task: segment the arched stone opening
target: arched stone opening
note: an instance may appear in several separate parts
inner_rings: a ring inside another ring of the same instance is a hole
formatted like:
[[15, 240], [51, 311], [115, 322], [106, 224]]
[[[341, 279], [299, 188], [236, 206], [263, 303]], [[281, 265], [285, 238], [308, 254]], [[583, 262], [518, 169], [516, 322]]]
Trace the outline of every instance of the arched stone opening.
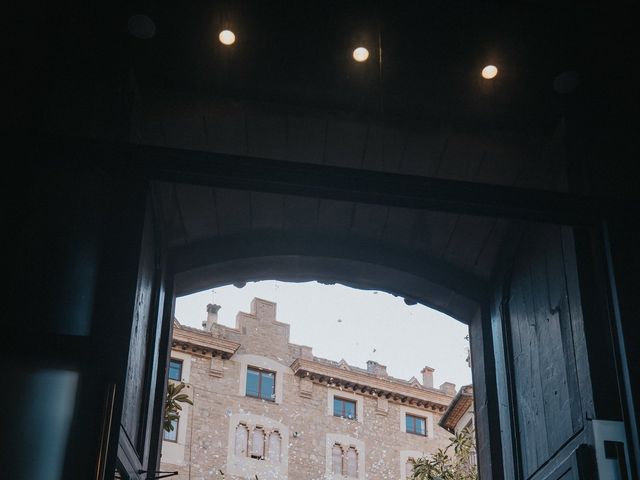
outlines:
[[379, 290], [404, 298], [407, 304], [419, 303], [444, 313], [468, 325], [481, 306], [484, 294], [482, 283], [478, 279], [411, 253], [394, 251], [365, 243], [359, 244], [326, 239], [312, 241], [303, 235], [253, 236], [246, 238], [222, 239], [174, 252], [173, 261], [176, 297], [224, 285], [263, 280], [275, 280], [293, 282], [317, 281], [321, 283], [338, 283], [349, 287], [366, 290]]

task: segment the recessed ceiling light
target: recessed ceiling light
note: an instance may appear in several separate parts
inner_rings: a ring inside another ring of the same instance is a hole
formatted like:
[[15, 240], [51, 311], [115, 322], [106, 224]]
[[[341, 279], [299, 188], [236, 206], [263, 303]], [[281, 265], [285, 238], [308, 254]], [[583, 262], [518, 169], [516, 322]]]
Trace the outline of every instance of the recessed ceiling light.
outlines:
[[234, 33], [232, 31], [228, 30], [224, 30], [219, 33], [219, 40], [222, 44], [227, 45], [231, 45], [236, 42], [236, 37]]
[[149, 16], [142, 14], [136, 14], [131, 16], [128, 20], [128, 29], [131, 34], [136, 37], [140, 39], [150, 39], [155, 35], [156, 31], [156, 27], [155, 23]]
[[483, 68], [481, 73], [483, 78], [488, 79], [492, 79], [496, 76], [498, 72], [498, 68], [496, 66], [492, 65], [488, 65]]
[[363, 62], [367, 60], [369, 56], [369, 51], [364, 47], [359, 47], [353, 50], [353, 58], [358, 62]]
[[577, 87], [580, 81], [580, 75], [575, 71], [566, 71], [557, 75], [554, 80], [553, 84], [554, 88], [558, 93], [563, 94], [567, 94], [573, 92]]

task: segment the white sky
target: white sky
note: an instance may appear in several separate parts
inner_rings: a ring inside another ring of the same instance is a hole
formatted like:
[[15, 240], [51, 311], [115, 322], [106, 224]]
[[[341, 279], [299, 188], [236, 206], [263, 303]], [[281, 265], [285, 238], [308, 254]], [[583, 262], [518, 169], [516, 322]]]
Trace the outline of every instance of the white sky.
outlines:
[[358, 290], [340, 285], [323, 285], [316, 282], [298, 283], [286, 283], [273, 281], [249, 282], [242, 290], [232, 286], [216, 288], [214, 294], [209, 290], [177, 299], [175, 315], [181, 324], [201, 328], [206, 316], [206, 305], [213, 302], [222, 306], [219, 315], [219, 324], [234, 326], [237, 311], [250, 312], [250, 301], [255, 297], [277, 302], [277, 320], [290, 324], [291, 342], [312, 347], [314, 355], [337, 361], [343, 358], [351, 365], [366, 369], [366, 361], [372, 359], [386, 366], [390, 375], [408, 380], [412, 375], [422, 381], [420, 370], [427, 365], [434, 368], [434, 387], [446, 381], [455, 383], [457, 388], [471, 383], [471, 372], [466, 362], [468, 342], [464, 339], [468, 332], [467, 326], [446, 315], [421, 305], [407, 306], [402, 299], [383, 292]]

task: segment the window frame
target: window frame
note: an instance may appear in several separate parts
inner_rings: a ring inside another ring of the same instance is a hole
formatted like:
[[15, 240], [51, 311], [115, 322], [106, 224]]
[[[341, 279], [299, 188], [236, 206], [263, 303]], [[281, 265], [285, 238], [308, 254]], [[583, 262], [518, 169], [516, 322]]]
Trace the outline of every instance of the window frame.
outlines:
[[[245, 385], [245, 396], [271, 402], [276, 403], [276, 380], [277, 372], [272, 370], [247, 365], [245, 377], [246, 380]], [[273, 374], [273, 386], [271, 394], [271, 398], [262, 398], [262, 378], [263, 374]], [[258, 395], [253, 395], [249, 393], [248, 388], [248, 376], [250, 371], [258, 373]]]
[[[424, 417], [420, 417], [420, 416], [409, 413], [405, 413], [405, 432], [410, 434], [417, 435], [423, 437], [428, 437], [428, 419]], [[416, 431], [416, 420], [422, 420], [424, 423], [424, 427], [423, 429], [424, 433], [420, 433]], [[407, 428], [406, 427], [409, 416], [412, 420], [413, 429], [412, 431]]]
[[[168, 371], [167, 374], [168, 380], [170, 380], [178, 382], [182, 382], [183, 372], [184, 363], [182, 359], [175, 358], [171, 357], [169, 363]], [[179, 378], [177, 379], [171, 377], [171, 364], [175, 362], [175, 363], [179, 364]]]
[[[349, 420], [358, 421], [358, 405], [357, 400], [349, 399], [335, 395], [333, 398], [333, 408], [332, 406], [333, 416], [336, 417], [341, 418]], [[345, 406], [346, 403], [352, 404], [353, 408], [354, 416], [351, 418], [345, 415], [346, 411]], [[335, 405], [336, 401], [342, 402], [342, 410], [343, 414], [336, 414]]]

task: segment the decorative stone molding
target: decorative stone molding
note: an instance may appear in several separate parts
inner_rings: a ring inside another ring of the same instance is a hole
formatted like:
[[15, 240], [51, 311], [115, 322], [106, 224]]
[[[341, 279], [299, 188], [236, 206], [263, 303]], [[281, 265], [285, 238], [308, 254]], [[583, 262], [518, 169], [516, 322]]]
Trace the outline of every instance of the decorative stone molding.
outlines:
[[387, 398], [383, 396], [379, 396], [377, 399], [376, 409], [376, 413], [377, 415], [386, 416], [388, 415], [389, 407], [389, 403]]
[[[257, 477], [261, 480], [286, 480], [288, 476], [288, 462], [289, 428], [285, 425], [273, 419], [260, 415], [239, 413], [230, 415], [229, 420], [227, 459], [227, 469], [226, 474], [245, 478], [253, 478]], [[236, 454], [234, 446], [235, 442], [236, 428], [240, 425], [244, 425], [247, 429], [249, 441], [251, 443], [251, 433], [258, 429], [264, 434], [266, 452], [263, 459], [252, 458], [250, 454], [253, 446], [249, 442], [247, 451], [242, 454]], [[270, 452], [269, 443], [272, 435], [278, 435], [280, 439], [280, 450], [276, 458]]]
[[345, 451], [350, 447], [355, 447], [358, 457], [358, 474], [357, 479], [365, 479], [365, 461], [366, 455], [364, 442], [356, 438], [340, 434], [327, 434], [325, 445], [326, 450], [325, 463], [325, 480], [343, 480], [350, 477], [343, 475], [334, 474], [332, 471], [332, 448], [337, 444]]
[[240, 346], [240, 344], [232, 341], [217, 337], [208, 332], [194, 329], [174, 324], [172, 344], [174, 349], [179, 348], [188, 353], [203, 356], [208, 356], [219, 357], [223, 359], [227, 359], [234, 355]]
[[303, 378], [301, 379], [300, 380], [300, 396], [304, 398], [310, 398], [312, 397], [313, 389], [313, 382], [307, 378]]
[[454, 396], [437, 389], [427, 388], [418, 388], [407, 383], [402, 383], [391, 378], [382, 378], [354, 371], [345, 370], [341, 368], [324, 364], [319, 362], [300, 358], [294, 361], [291, 367], [295, 375], [308, 378], [313, 382], [326, 385], [330, 387], [342, 387], [344, 391], [349, 391], [363, 395], [376, 396], [385, 396], [389, 401], [436, 412], [444, 412]]
[[219, 378], [223, 376], [224, 370], [224, 360], [220, 357], [212, 357], [210, 367], [209, 373], [211, 376]]

